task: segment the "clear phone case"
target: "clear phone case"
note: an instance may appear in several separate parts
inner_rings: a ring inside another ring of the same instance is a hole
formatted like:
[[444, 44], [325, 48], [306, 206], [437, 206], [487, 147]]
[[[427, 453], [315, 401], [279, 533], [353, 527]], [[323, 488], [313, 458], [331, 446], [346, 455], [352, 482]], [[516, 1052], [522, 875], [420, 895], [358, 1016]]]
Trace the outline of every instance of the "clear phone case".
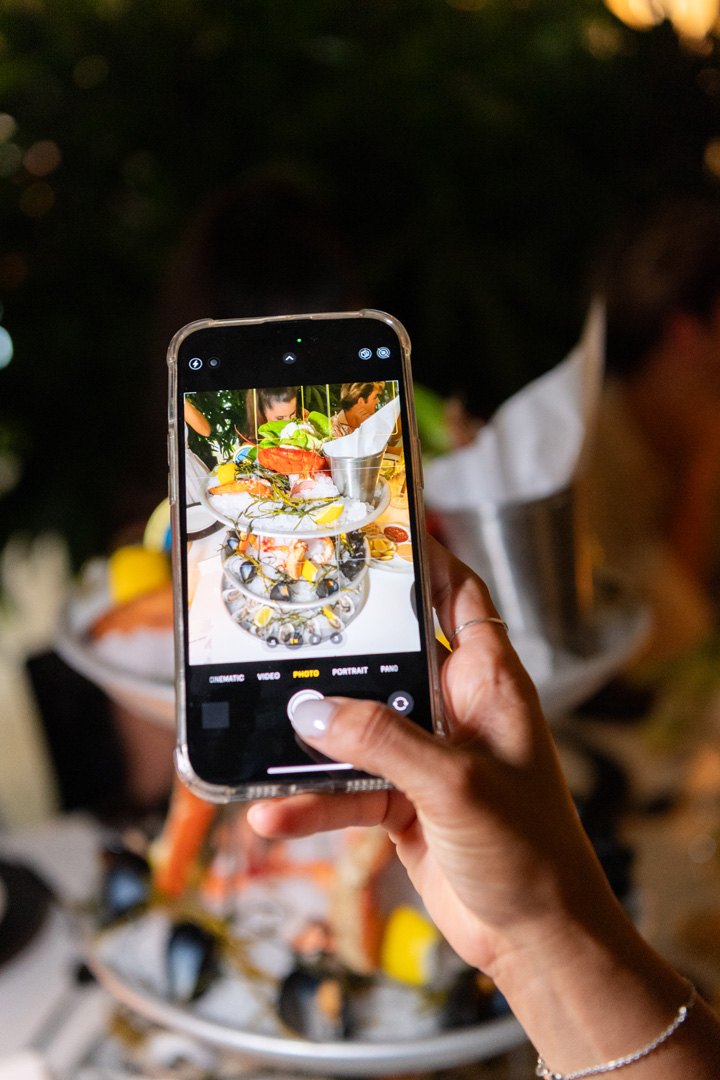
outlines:
[[[192, 693], [188, 672], [187, 542], [184, 524], [186, 500], [181, 458], [185, 451], [185, 423], [180, 405], [183, 389], [179, 358], [184, 342], [200, 331], [219, 331], [226, 335], [242, 335], [246, 328], [273, 326], [279, 331], [334, 321], [342, 328], [346, 320], [377, 320], [392, 329], [400, 348], [403, 413], [402, 444], [405, 468], [412, 481], [405, 486], [408, 520], [416, 540], [412, 562], [415, 584], [415, 596], [422, 606], [422, 618], [418, 620], [432, 727], [442, 734], [442, 716], [436, 665], [436, 646], [425, 540], [425, 523], [422, 493], [422, 464], [415, 417], [410, 366], [410, 340], [404, 328], [395, 318], [381, 311], [365, 309], [355, 312], [325, 313], [252, 319], [194, 321], [181, 329], [173, 337], [168, 349], [169, 389], [168, 420], [169, 493], [171, 510], [174, 595], [174, 626], [177, 741], [175, 759], [178, 772], [185, 784], [206, 800], [220, 803], [290, 795], [311, 790], [356, 792], [388, 787], [386, 780], [358, 773], [354, 775], [309, 773], [282, 780], [263, 778], [251, 781], [209, 781], [198, 773], [192, 748], [203, 738], [202, 731], [189, 732], [188, 695]], [[332, 383], [333, 371], [328, 365], [326, 383]], [[339, 685], [335, 693], [346, 694]], [[278, 709], [282, 711], [282, 701], [279, 697]]]

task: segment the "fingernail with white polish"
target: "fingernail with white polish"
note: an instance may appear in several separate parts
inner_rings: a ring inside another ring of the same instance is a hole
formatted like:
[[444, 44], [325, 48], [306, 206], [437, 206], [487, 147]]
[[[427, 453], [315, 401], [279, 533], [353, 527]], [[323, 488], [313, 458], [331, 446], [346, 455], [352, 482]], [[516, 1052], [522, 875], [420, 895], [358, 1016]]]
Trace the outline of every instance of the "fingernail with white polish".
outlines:
[[310, 700], [298, 702], [292, 713], [291, 720], [293, 728], [301, 738], [319, 738], [327, 732], [336, 707], [334, 703], [325, 699]]

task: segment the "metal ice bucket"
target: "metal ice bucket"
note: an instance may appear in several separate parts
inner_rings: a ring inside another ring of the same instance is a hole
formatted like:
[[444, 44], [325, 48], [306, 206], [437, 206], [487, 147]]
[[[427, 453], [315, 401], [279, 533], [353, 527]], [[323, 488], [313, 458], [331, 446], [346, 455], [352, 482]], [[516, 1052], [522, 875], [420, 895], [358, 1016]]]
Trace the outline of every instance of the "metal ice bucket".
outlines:
[[447, 546], [482, 577], [488, 586], [496, 606], [512, 632], [541, 638], [556, 646], [582, 652], [587, 644], [587, 618], [592, 608], [593, 590], [591, 547], [577, 489], [570, 487], [533, 501], [503, 504], [487, 503], [466, 511], [444, 512], [440, 515]]

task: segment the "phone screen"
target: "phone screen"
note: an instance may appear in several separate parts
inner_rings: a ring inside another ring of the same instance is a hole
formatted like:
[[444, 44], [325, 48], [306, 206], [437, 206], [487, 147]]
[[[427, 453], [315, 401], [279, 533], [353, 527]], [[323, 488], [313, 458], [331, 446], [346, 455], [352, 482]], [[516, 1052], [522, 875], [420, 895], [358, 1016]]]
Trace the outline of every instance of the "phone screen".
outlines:
[[321, 757], [298, 739], [288, 717], [302, 698], [338, 695], [381, 700], [431, 730], [434, 710], [429, 643], [432, 639], [421, 542], [422, 509], [406, 335], [390, 316], [358, 314], [202, 324], [178, 335], [171, 350], [171, 461], [176, 593], [176, 655], [178, 670], [179, 766], [186, 779], [215, 798], [247, 798], [312, 787], [361, 788], [373, 782], [347, 764]]

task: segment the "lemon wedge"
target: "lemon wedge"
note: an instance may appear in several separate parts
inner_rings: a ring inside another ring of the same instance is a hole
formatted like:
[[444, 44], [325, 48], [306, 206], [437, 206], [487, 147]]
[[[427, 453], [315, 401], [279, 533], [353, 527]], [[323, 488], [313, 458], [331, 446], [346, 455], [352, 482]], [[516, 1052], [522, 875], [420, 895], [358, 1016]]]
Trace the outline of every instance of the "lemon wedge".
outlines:
[[268, 606], [264, 606], [259, 610], [254, 619], [255, 625], [260, 628], [265, 627], [269, 622], [273, 614], [273, 609]]
[[340, 517], [344, 509], [344, 503], [340, 502], [335, 502], [327, 506], [321, 511], [313, 515], [313, 520], [320, 525], [325, 525], [333, 523]]
[[108, 581], [111, 597], [115, 604], [125, 603], [141, 595], [159, 588], [167, 583], [171, 579], [170, 564], [167, 556], [163, 551], [152, 550], [140, 545], [124, 545], [115, 550], [108, 559]]
[[430, 920], [415, 908], [408, 905], [401, 905], [393, 910], [387, 921], [382, 940], [380, 965], [384, 973], [397, 981], [416, 986], [426, 985], [432, 978], [436, 949], [441, 939], [439, 931]]
[[220, 485], [233, 482], [235, 479], [236, 468], [234, 462], [226, 462], [218, 466], [216, 476], [217, 474], [218, 484]]
[[315, 581], [318, 573], [318, 569], [311, 561], [306, 559], [302, 564], [301, 575], [304, 579], [311, 583]]

